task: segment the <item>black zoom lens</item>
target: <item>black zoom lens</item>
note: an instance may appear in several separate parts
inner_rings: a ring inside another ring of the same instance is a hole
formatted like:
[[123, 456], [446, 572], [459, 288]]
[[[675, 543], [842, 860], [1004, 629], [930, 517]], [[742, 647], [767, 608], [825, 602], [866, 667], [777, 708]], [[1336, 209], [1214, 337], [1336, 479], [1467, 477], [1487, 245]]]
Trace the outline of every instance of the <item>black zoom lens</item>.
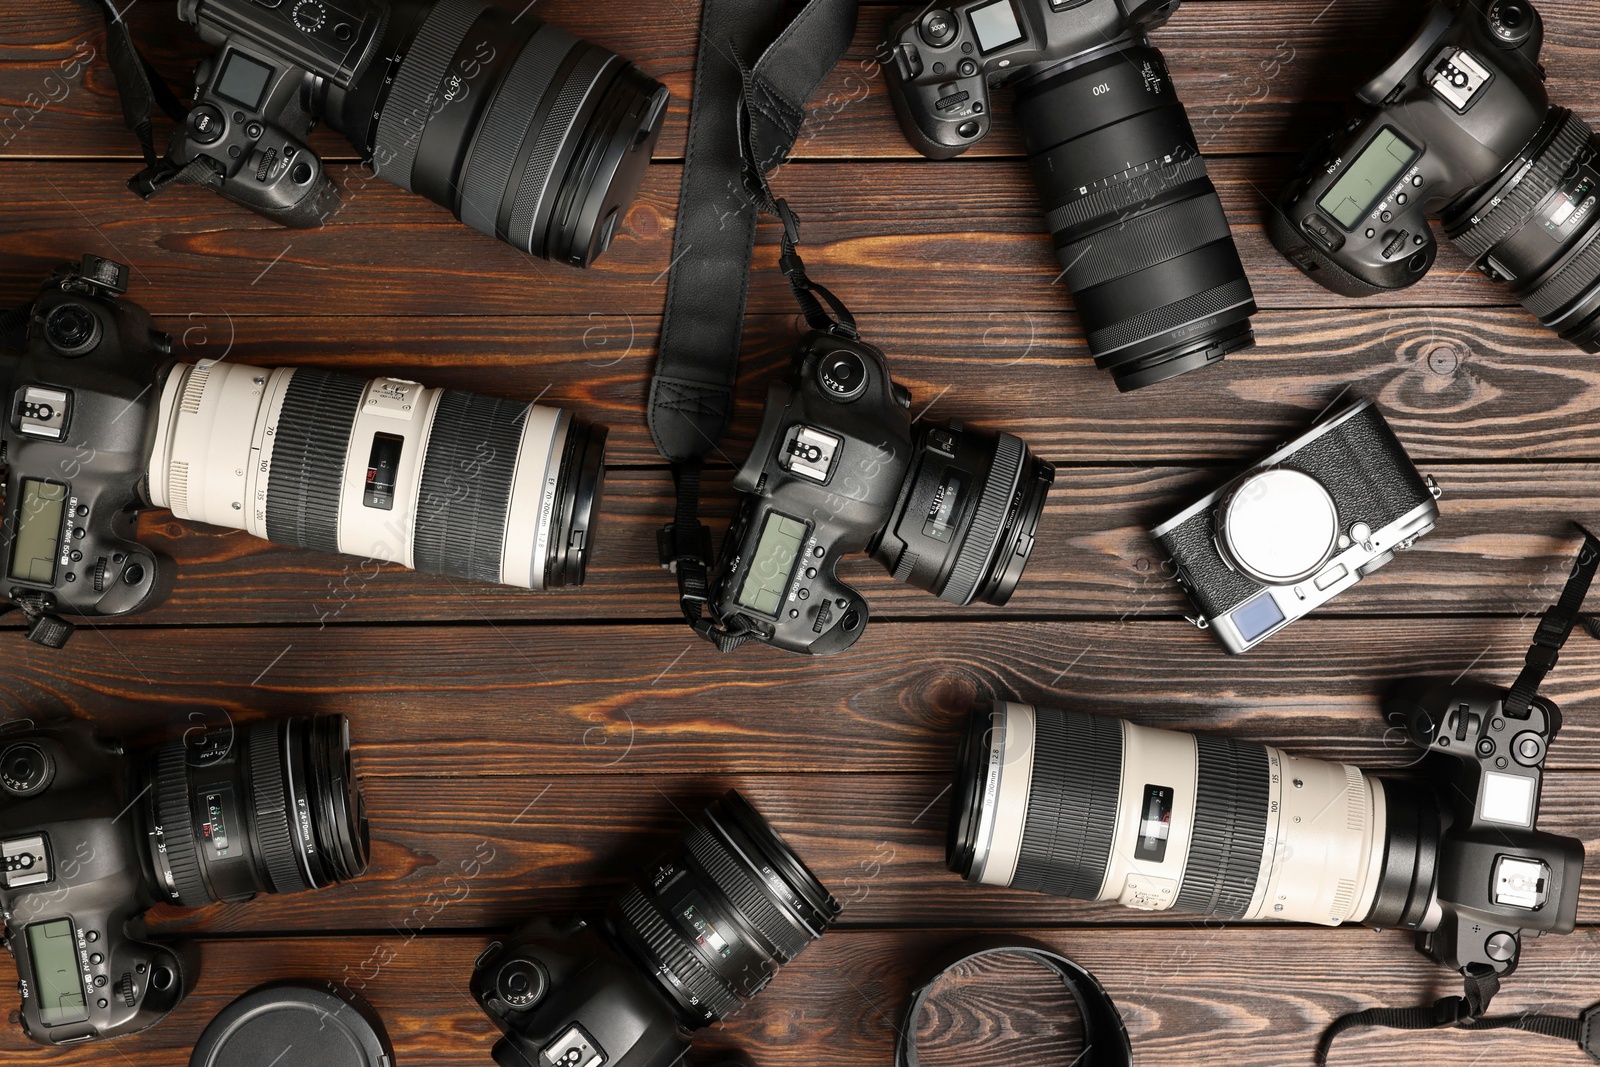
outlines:
[[1224, 212], [1159, 51], [1144, 44], [1102, 50], [1017, 83], [1015, 109], [1058, 254], [1097, 365], [1110, 370], [1122, 392], [1137, 389], [1207, 365], [1253, 343], [1250, 317], [1257, 309]]
[[623, 58], [538, 20], [476, 0], [402, 0], [392, 6], [379, 61], [372, 64], [338, 108], [344, 133], [368, 151], [380, 176], [452, 210], [461, 221], [533, 255], [585, 267], [606, 250], [642, 182], [665, 115], [669, 91]]
[[146, 765], [145, 819], [157, 894], [188, 908], [222, 901], [244, 901], [259, 893], [286, 893], [328, 886], [360, 875], [368, 865], [369, 837], [362, 797], [352, 769], [347, 720], [341, 715], [288, 718], [235, 730], [231, 725], [193, 733], [158, 747]]
[[1589, 353], [1600, 353], [1600, 224], [1600, 166], [1600, 137], [1570, 111], [1552, 109], [1541, 131], [1497, 179], [1445, 213], [1443, 220], [1447, 234], [1489, 277], [1509, 284], [1516, 298], [1545, 325]]
[[841, 911], [837, 902], [752, 806], [732, 790], [695, 821], [676, 850], [630, 886], [613, 906], [607, 922], [622, 949], [638, 961], [675, 1006], [682, 1022], [692, 1030], [728, 1017], [763, 988], [774, 974], [826, 931]]
[[918, 436], [913, 464], [903, 484], [894, 515], [871, 552], [898, 579], [963, 607], [977, 599], [1000, 607], [1009, 601], [1032, 554], [1038, 524], [1056, 468], [1033, 455], [1027, 444], [1011, 434], [997, 434], [953, 424], [949, 427], [925, 426]]

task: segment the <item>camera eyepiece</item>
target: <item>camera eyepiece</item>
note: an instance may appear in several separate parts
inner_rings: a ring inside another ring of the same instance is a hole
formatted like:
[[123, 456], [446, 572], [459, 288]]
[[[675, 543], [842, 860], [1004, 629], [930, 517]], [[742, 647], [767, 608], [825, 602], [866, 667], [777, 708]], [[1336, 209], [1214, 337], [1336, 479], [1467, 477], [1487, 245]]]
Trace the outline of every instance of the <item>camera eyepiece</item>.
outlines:
[[47, 343], [59, 354], [65, 357], [77, 357], [87, 354], [97, 347], [103, 335], [103, 330], [98, 317], [90, 309], [79, 303], [72, 302], [58, 305], [49, 312], [44, 322], [44, 332]]

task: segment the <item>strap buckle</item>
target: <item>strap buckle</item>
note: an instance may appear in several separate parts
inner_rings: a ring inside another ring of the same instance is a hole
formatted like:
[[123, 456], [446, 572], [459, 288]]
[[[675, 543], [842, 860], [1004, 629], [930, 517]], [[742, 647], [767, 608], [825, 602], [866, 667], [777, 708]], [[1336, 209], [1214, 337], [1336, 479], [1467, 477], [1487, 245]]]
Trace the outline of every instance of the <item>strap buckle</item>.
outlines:
[[1591, 1058], [1600, 1064], [1600, 1002], [1584, 1010], [1579, 1017], [1579, 1032], [1577, 1043]]
[[692, 526], [681, 526], [676, 523], [670, 523], [660, 529], [657, 534], [659, 563], [663, 568], [681, 574], [685, 564], [698, 564], [703, 581], [712, 556], [712, 534], [710, 528], [696, 520]]

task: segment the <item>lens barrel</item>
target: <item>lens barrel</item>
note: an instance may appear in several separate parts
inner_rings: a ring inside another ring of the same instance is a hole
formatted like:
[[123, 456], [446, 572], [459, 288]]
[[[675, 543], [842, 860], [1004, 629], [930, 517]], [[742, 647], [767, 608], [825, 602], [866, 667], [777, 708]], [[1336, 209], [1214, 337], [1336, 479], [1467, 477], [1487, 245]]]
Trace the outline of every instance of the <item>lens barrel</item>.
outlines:
[[1589, 353], [1600, 353], [1600, 168], [1600, 136], [1568, 110], [1553, 108], [1540, 132], [1498, 178], [1447, 210], [1442, 219], [1448, 236], [1490, 277], [1508, 283], [1517, 299], [1545, 325]]
[[1035, 456], [1025, 442], [1008, 433], [993, 433], [955, 423], [947, 427], [925, 426], [917, 435], [912, 466], [905, 479], [892, 517], [871, 552], [896, 578], [960, 606], [979, 600], [998, 606], [1005, 605], [1015, 590], [1033, 550], [1040, 517], [1056, 472], [1053, 465]]
[[223, 363], [172, 368], [165, 382], [147, 477], [148, 499], [181, 517], [245, 530], [277, 543], [400, 563], [418, 570], [468, 580], [540, 589], [582, 584], [603, 488], [606, 430], [555, 409], [391, 379], [365, 380], [316, 368], [274, 370]]
[[391, 5], [379, 56], [340, 100], [324, 99], [322, 109], [342, 132], [369, 155], [379, 175], [450, 210], [462, 221], [531, 255], [586, 267], [607, 249], [642, 182], [661, 131], [669, 91], [623, 58], [530, 16], [478, 0], [401, 0]]
[[841, 912], [839, 904], [764, 819], [737, 791], [730, 791], [693, 823], [674, 851], [632, 883], [612, 907], [606, 922], [615, 943], [657, 982], [687, 1028], [696, 1029], [724, 1019], [761, 990], [775, 973], [825, 932]]
[[157, 897], [187, 907], [246, 900], [260, 893], [287, 893], [323, 887], [357, 877], [367, 869], [369, 837], [363, 798], [353, 772], [347, 721], [342, 715], [292, 717], [236, 729], [230, 724], [162, 744], [146, 760], [142, 773], [145, 788], [143, 810]]
[[1016, 83], [1015, 111], [1058, 254], [1097, 365], [1110, 370], [1121, 391], [1137, 389], [1203, 367], [1253, 343], [1250, 317], [1257, 309], [1224, 212], [1160, 52], [1143, 43], [1102, 47]]

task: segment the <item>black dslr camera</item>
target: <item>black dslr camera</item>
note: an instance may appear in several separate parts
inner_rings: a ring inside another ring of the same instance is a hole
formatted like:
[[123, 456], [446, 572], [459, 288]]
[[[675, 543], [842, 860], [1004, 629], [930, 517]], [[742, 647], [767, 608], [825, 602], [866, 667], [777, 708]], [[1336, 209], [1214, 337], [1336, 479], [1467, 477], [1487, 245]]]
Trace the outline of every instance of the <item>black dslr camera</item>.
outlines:
[[1150, 45], [1146, 34], [1166, 23], [1179, 0], [970, 0], [909, 8], [890, 21], [882, 54], [892, 100], [908, 140], [929, 159], [952, 159], [988, 135], [992, 113], [989, 86], [1013, 85], [1016, 115], [1068, 287], [1072, 291], [1096, 364], [1111, 371], [1120, 390], [1133, 390], [1205, 366], [1254, 342], [1250, 319], [1256, 306], [1223, 210], [1160, 52]]
[[1232, 481], [1150, 531], [1172, 560], [1172, 574], [1200, 611], [1194, 623], [1211, 631], [1230, 654], [1243, 652], [1357, 584], [1433, 529], [1439, 517], [1437, 484], [1419, 472], [1377, 407], [1369, 400], [1361, 400], [1330, 417]]
[[368, 828], [351, 762], [347, 722], [332, 714], [264, 722], [237, 730], [230, 724], [192, 729], [183, 737], [131, 755], [81, 722], [0, 735], [0, 903], [21, 980], [20, 1026], [31, 1039], [47, 1046], [113, 1038], [141, 1031], [163, 1019], [195, 985], [198, 957], [185, 948], [146, 941], [142, 913], [157, 902], [192, 907], [323, 887], [360, 875], [368, 863]]
[[382, 177], [451, 210], [460, 220], [529, 254], [585, 267], [606, 250], [642, 182], [664, 118], [668, 91], [628, 61], [533, 18], [478, 0], [179, 0], [179, 14], [219, 51], [196, 71], [194, 105], [174, 140], [169, 157], [129, 183], [147, 198], [177, 180], [202, 184], [284, 225], [317, 226], [338, 209], [338, 191], [305, 141], [319, 118], [348, 138]]
[[1395, 61], [1360, 90], [1356, 114], [1304, 157], [1267, 222], [1272, 242], [1308, 276], [1330, 290], [1354, 297], [1415, 285], [1432, 266], [1438, 249], [1427, 218], [1438, 213], [1447, 235], [1489, 278], [1508, 284], [1519, 301], [1546, 325], [1587, 352], [1600, 352], [1600, 211], [1599, 141], [1584, 122], [1565, 109], [1550, 107], [1538, 58], [1543, 40], [1542, 19], [1528, 0], [1436, 2], [1423, 26]]
[[763, 989], [776, 972], [828, 929], [841, 911], [836, 901], [764, 820], [737, 792], [731, 791], [693, 823], [676, 850], [640, 874], [604, 915], [585, 920], [533, 920], [507, 941], [493, 944], [477, 959], [470, 985], [475, 999], [505, 1036], [491, 1052], [498, 1067], [673, 1067], [689, 1050], [688, 1032], [722, 1021]]
[[733, 483], [744, 495], [724, 543], [709, 603], [725, 644], [753, 638], [789, 651], [817, 655], [841, 652], [858, 640], [869, 616], [865, 599], [838, 578], [834, 569], [846, 555], [867, 551], [899, 579], [961, 606], [978, 599], [1001, 606], [1010, 598], [1026, 565], [1055, 470], [1017, 437], [962, 426], [912, 425], [910, 391], [892, 381], [881, 350], [831, 333], [813, 332], [801, 341], [790, 376], [769, 386], [763, 422], [749, 457]]

